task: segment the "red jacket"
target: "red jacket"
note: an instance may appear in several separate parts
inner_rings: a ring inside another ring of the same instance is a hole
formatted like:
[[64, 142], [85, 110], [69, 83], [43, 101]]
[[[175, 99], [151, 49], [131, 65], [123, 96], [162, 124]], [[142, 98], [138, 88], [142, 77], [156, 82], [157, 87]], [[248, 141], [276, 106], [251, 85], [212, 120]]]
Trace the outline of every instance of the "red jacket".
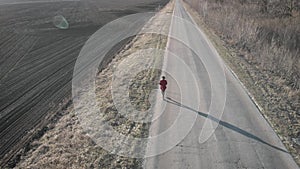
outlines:
[[160, 84], [161, 91], [162, 89], [164, 91], [167, 87], [166, 88], [167, 84], [167, 81], [165, 80], [161, 80], [159, 84]]

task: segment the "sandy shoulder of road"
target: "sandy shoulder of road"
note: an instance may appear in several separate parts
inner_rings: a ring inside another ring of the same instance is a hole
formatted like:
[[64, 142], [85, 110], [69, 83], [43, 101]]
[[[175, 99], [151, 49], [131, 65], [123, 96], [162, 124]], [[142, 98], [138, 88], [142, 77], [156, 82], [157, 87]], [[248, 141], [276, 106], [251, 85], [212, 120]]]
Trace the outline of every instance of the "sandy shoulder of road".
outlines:
[[[76, 115], [72, 104], [63, 112], [64, 115], [54, 124], [49, 124], [46, 128], [48, 129], [43, 136], [31, 142], [27, 147], [20, 151], [20, 161], [17, 163], [16, 168], [98, 168], [142, 168], [142, 159], [129, 158], [111, 154], [95, 143], [81, 127], [80, 121]], [[151, 90], [157, 88], [157, 82], [161, 73], [159, 70], [150, 68], [151, 66], [162, 67], [163, 53], [154, 53], [146, 56], [134, 54], [141, 50], [151, 48], [164, 50], [167, 42], [167, 37], [159, 34], [142, 34], [137, 36], [118, 53], [106, 67], [99, 72], [96, 81], [96, 92], [99, 109], [101, 110], [103, 118], [119, 132], [125, 135], [130, 135], [136, 137], [147, 137], [149, 131], [150, 123], [140, 123], [131, 121], [118, 114], [117, 110], [115, 109], [111, 93], [111, 85], [114, 68], [122, 62], [128, 64], [128, 66], [143, 66], [148, 69], [139, 73], [131, 85], [130, 93], [130, 99], [133, 106], [140, 110], [146, 110], [150, 107], [148, 100]], [[172, 1], [161, 10], [145, 25], [144, 29], [159, 29], [162, 31], [169, 31], [170, 20], [164, 19], [163, 15], [167, 13], [172, 13], [174, 3]], [[134, 61], [143, 56], [144, 65], [139, 65]], [[137, 145], [141, 148], [146, 146]], [[132, 145], [134, 149], [136, 145]]]
[[[226, 45], [224, 41], [212, 30], [205, 24], [201, 16], [193, 9], [189, 5], [185, 3], [185, 7], [192, 16], [195, 21], [198, 25], [205, 33], [212, 42], [215, 47], [220, 55], [225, 61], [227, 65], [231, 68], [247, 90], [248, 94], [255, 103], [260, 110], [262, 114], [272, 127], [278, 135], [287, 148], [291, 153], [298, 165], [300, 165], [300, 138], [292, 138], [287, 135], [297, 135], [300, 130], [300, 118], [292, 118], [289, 116], [295, 117], [299, 116], [295, 110], [292, 110], [290, 106], [281, 100], [286, 97], [284, 92], [279, 93], [267, 85], [266, 79], [262, 77], [258, 78], [260, 76], [260, 72], [257, 72], [253, 66], [240, 59], [235, 51]], [[272, 112], [277, 108], [279, 104], [283, 104], [286, 108], [280, 115], [275, 115], [277, 114]], [[298, 92], [290, 92], [292, 96], [299, 94], [299, 90]], [[289, 87], [282, 85], [284, 89]], [[282, 124], [282, 121], [285, 121], [285, 124]], [[278, 82], [280, 84], [280, 80], [277, 80]], [[287, 115], [283, 115], [284, 112]], [[290, 89], [286, 89], [287, 91]]]

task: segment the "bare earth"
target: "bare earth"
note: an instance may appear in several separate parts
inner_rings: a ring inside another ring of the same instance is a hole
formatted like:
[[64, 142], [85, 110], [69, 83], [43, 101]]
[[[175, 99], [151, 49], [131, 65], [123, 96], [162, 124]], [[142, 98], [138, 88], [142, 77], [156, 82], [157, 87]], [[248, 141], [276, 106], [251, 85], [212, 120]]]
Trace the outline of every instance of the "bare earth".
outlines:
[[[17, 164], [16, 168], [142, 168], [142, 159], [128, 158], [111, 154], [95, 143], [80, 126], [80, 121], [76, 115], [71, 104], [63, 113], [63, 115], [57, 123], [50, 124], [46, 127], [50, 129], [39, 139], [34, 140], [28, 147], [29, 151], [21, 156], [21, 161]], [[142, 59], [146, 67], [153, 65], [160, 67], [163, 59], [163, 54], [158, 54], [140, 55], [136, 54], [137, 51], [148, 48], [164, 50], [168, 38], [161, 35], [149, 34], [143, 34], [133, 39], [101, 72], [99, 72], [97, 79], [97, 86], [96, 93], [99, 104], [99, 108], [103, 113], [99, 114], [111, 124], [118, 131], [123, 134], [138, 137], [147, 137], [150, 123], [138, 123], [130, 121], [119, 114], [113, 105], [113, 102], [110, 89], [114, 68], [122, 62], [131, 66], [142, 66], [137, 64], [137, 60]], [[131, 94], [130, 95], [132, 103], [139, 109], [149, 109], [148, 99], [150, 92], [157, 87], [157, 83], [161, 72], [154, 69], [149, 69], [138, 74], [136, 80], [132, 82]], [[170, 12], [173, 4], [169, 4], [159, 12], [143, 29], [154, 29], [169, 30], [170, 20], [164, 20], [159, 14]], [[146, 145], [132, 145], [133, 148], [137, 146], [145, 148]], [[120, 85], [122, 85], [120, 80]]]
[[[48, 129], [43, 128], [49, 121], [50, 116], [55, 116], [65, 105], [70, 103], [71, 89], [71, 81], [75, 62], [80, 51], [85, 42], [94, 32], [107, 23], [122, 16], [140, 12], [154, 11], [157, 7], [166, 3], [164, 0], [127, 0], [125, 4], [123, 0], [102, 0], [98, 1], [94, 0], [74, 1], [67, 0], [47, 1], [46, 0], [20, 1], [0, 0], [0, 104], [0, 166], [6, 164], [17, 151], [36, 134], [40, 135], [43, 131]], [[58, 15], [63, 15], [69, 22], [70, 28], [66, 30], [60, 30], [53, 26], [53, 18]], [[40, 128], [40, 130], [32, 130], [35, 128]], [[12, 161], [10, 166], [15, 165]], [[46, 120], [45, 116], [49, 116]]]

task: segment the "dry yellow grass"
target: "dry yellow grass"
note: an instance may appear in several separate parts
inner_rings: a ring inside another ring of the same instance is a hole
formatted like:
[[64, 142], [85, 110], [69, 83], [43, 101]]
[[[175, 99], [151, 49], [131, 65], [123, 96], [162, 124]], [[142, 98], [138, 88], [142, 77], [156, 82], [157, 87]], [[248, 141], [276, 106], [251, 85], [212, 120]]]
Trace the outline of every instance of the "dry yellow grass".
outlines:
[[[300, 166], [300, 148], [299, 141], [296, 143], [300, 136], [300, 90], [295, 85], [288, 83], [287, 79], [271, 71], [264, 65], [271, 64], [275, 64], [278, 62], [270, 63], [266, 63], [275, 60], [271, 58], [276, 54], [280, 53], [289, 55], [291, 53], [286, 53], [286, 50], [280, 50], [275, 47], [271, 48], [267, 47], [260, 51], [255, 51], [254, 47], [250, 52], [237, 45], [237, 40], [226, 36], [219, 29], [212, 26], [212, 23], [208, 23], [207, 15], [199, 14], [202, 10], [198, 8], [197, 11], [188, 5], [186, 5], [195, 20], [208, 36], [220, 54], [231, 68], [238, 76], [261, 107], [263, 108], [262, 113], [264, 117], [268, 120], [296, 161]], [[292, 62], [296, 65], [299, 64], [299, 58], [294, 62], [292, 61], [300, 56], [290, 55], [280, 62], [287, 62], [278, 64], [283, 66]], [[256, 59], [253, 55], [253, 52], [262, 52], [261, 55], [267, 54], [270, 61], [264, 60], [258, 64]], [[225, 22], [216, 18], [218, 24], [222, 25], [232, 34], [238, 35], [238, 33], [234, 32], [235, 29], [228, 29]], [[232, 19], [232, 24], [240, 25], [239, 20], [228, 18], [229, 20]], [[250, 27], [258, 27], [253, 22]], [[209, 11], [214, 15], [216, 11]], [[252, 34], [250, 30], [248, 37]], [[298, 72], [300, 69], [292, 70]], [[204, 8], [206, 4], [199, 3], [203, 5]], [[218, 10], [223, 10], [219, 6]], [[300, 22], [294, 20], [292, 22]], [[226, 11], [230, 13], [230, 10]], [[251, 37], [249, 41], [251, 42]]]
[[[50, 128], [42, 137], [31, 142], [28, 148], [31, 148], [24, 154], [22, 154], [21, 159], [15, 168], [46, 168], [58, 168], [74, 168], [78, 169], [82, 168], [142, 168], [142, 159], [130, 158], [111, 154], [95, 143], [93, 139], [89, 137], [85, 130], [80, 126], [80, 121], [76, 115], [72, 104], [65, 110], [64, 114], [56, 124], [49, 124], [48, 128]], [[161, 35], [151, 34], [144, 34], [136, 37], [118, 54], [114, 58], [102, 71], [98, 73], [96, 81], [96, 94], [100, 109], [102, 113], [102, 118], [112, 125], [115, 130], [125, 135], [130, 135], [136, 137], [147, 137], [150, 123], [143, 123], [133, 122], [120, 115], [114, 107], [111, 92], [111, 82], [115, 67], [122, 62], [128, 63], [128, 66], [135, 66], [137, 57], [134, 53], [141, 49], [151, 48], [164, 50], [168, 38]], [[130, 89], [131, 93], [130, 97], [134, 106], [138, 109], [149, 109], [148, 97], [153, 88], [157, 87], [156, 81], [158, 81], [161, 72], [154, 69], [148, 69], [137, 74], [140, 77], [131, 83], [136, 87]], [[152, 55], [142, 56], [146, 67], [153, 65], [160, 67], [162, 62], [163, 54], [154, 54]], [[164, 29], [169, 29], [170, 20], [163, 20], [157, 14], [147, 26], [155, 25]], [[169, 3], [164, 9], [160, 11], [163, 15], [173, 9], [173, 3]], [[146, 145], [132, 145], [132, 148], [139, 147], [145, 148]]]

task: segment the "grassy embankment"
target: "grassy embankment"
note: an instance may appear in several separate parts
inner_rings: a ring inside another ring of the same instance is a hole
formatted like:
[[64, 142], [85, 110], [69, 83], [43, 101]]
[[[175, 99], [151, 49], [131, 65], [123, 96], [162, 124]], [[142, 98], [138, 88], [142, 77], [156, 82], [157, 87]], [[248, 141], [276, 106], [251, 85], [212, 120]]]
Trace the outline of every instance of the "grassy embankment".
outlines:
[[[102, 147], [96, 144], [94, 140], [87, 133], [80, 124], [80, 120], [73, 109], [73, 105], [69, 105], [64, 112], [62, 117], [54, 124], [49, 124], [47, 127], [48, 129], [42, 137], [32, 141], [28, 146], [28, 150], [20, 156], [20, 161], [15, 168], [142, 168], [143, 159], [126, 157], [113, 154], [107, 151]], [[123, 62], [128, 63], [128, 67], [141, 66], [149, 69], [138, 73], [129, 85], [129, 95], [131, 103], [137, 110], [146, 110], [151, 106], [148, 99], [152, 90], [158, 87], [157, 83], [161, 74], [160, 70], [152, 69], [151, 66], [162, 67], [163, 53], [152, 53], [148, 55], [136, 55], [141, 50], [150, 48], [164, 51], [167, 41], [167, 37], [162, 35], [154, 34], [142, 34], [137, 36], [116, 55], [109, 64], [102, 69], [98, 74], [96, 80], [96, 95], [100, 112], [99, 116], [105, 120], [109, 124], [117, 131], [122, 134], [140, 138], [147, 137], [149, 132], [150, 122], [147, 123], [135, 122], [123, 116], [116, 110], [111, 93], [112, 78], [116, 67]], [[148, 26], [155, 24], [154, 28], [159, 28], [162, 30], [169, 30], [170, 19], [165, 19], [159, 14], [152, 19]], [[170, 13], [174, 7], [172, 2], [160, 11], [162, 13]], [[145, 151], [146, 145], [131, 145], [132, 149], [143, 148], [139, 151]], [[145, 66], [135, 60], [143, 58]], [[99, 131], [99, 134], [105, 134], [105, 131]], [[121, 80], [120, 83], [116, 80], [120, 85], [124, 85]], [[105, 144], [114, 144], [108, 142]]]

